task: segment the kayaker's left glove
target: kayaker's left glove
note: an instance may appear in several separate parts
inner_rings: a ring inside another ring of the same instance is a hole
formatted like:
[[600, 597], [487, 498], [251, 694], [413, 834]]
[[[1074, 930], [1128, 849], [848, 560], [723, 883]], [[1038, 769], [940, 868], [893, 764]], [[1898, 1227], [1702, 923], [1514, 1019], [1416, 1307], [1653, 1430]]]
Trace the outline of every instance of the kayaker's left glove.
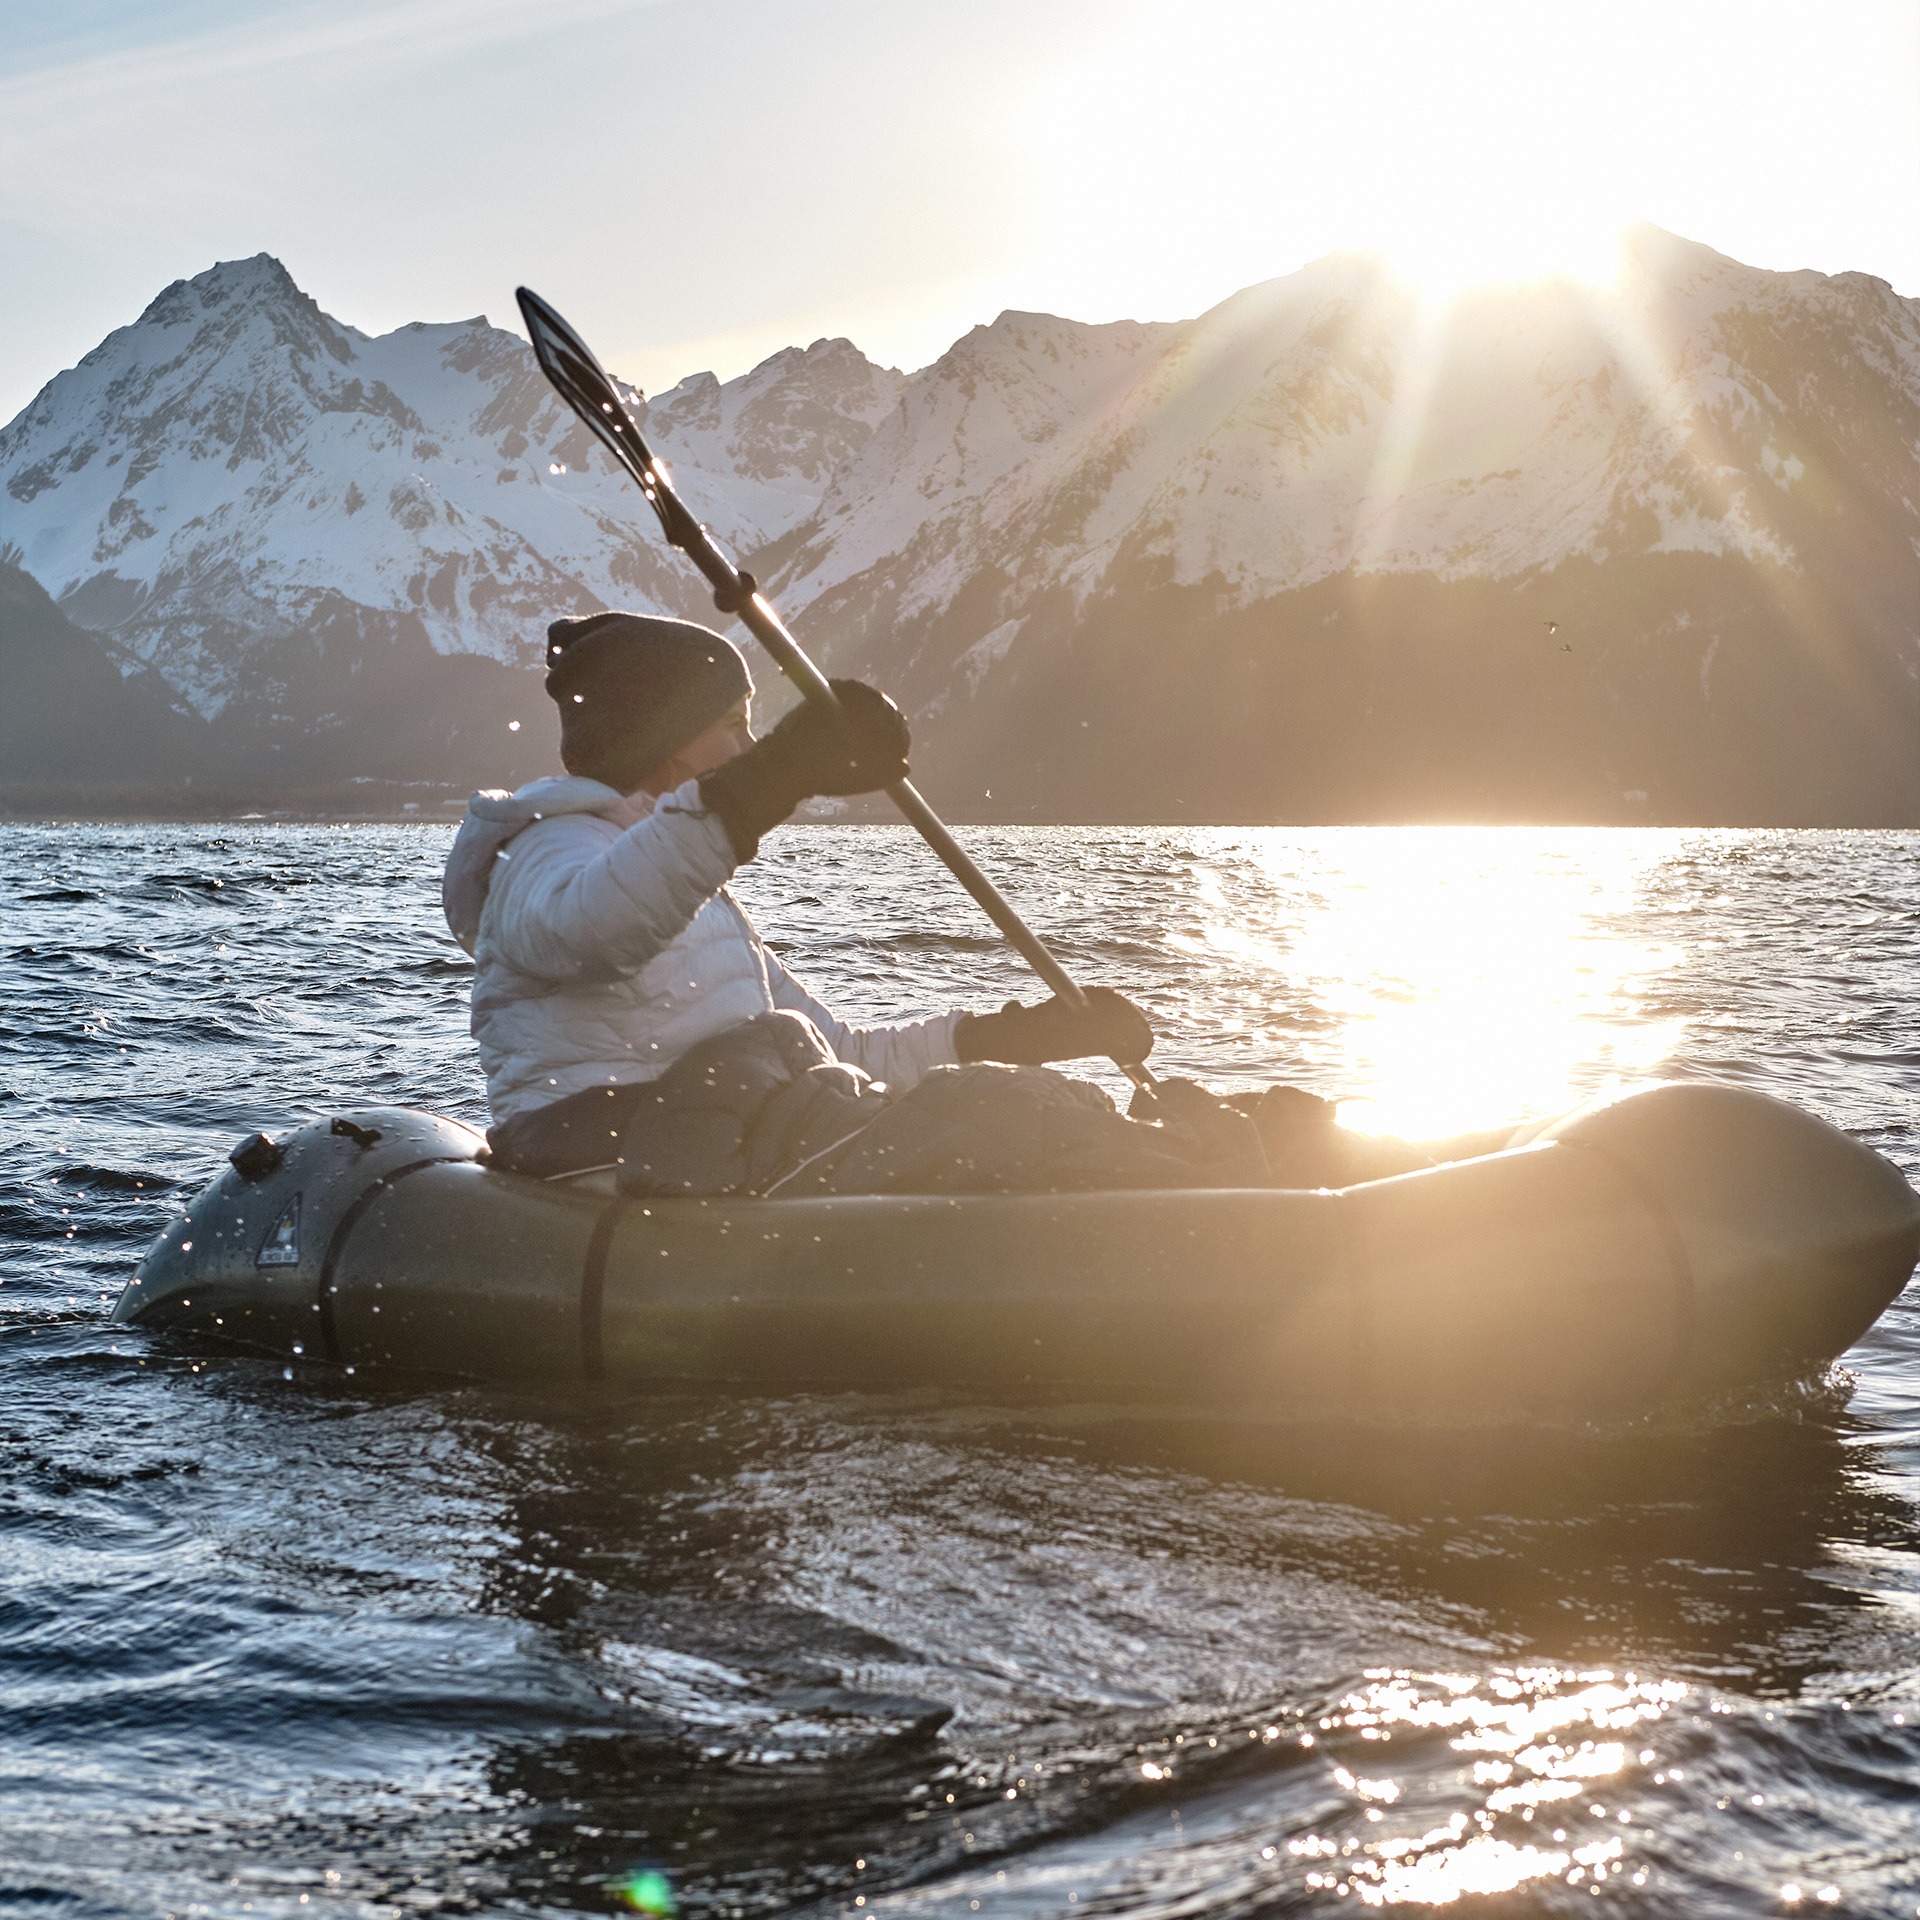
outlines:
[[1106, 1056], [1126, 1066], [1143, 1062], [1154, 1045], [1154, 1034], [1143, 1010], [1114, 989], [1096, 986], [1084, 989], [1088, 1005], [1078, 1010], [1056, 997], [1032, 1007], [1009, 1001], [999, 1013], [964, 1016], [954, 1033], [955, 1052], [962, 1062], [985, 1061], [1035, 1065], [1055, 1061]]
[[1152, 1089], [1136, 1089], [1127, 1110], [1130, 1119], [1159, 1124], [1166, 1139], [1206, 1169], [1210, 1185], [1256, 1187], [1273, 1184], [1272, 1172], [1259, 1129], [1235, 1101], [1224, 1101], [1202, 1084], [1188, 1078], [1159, 1079]]
[[874, 791], [909, 777], [910, 727], [896, 705], [882, 693], [863, 682], [838, 679], [829, 682], [840, 704], [837, 713], [808, 700], [782, 718], [765, 737], [699, 779], [702, 803], [720, 818], [739, 862], [744, 863], [756, 854], [760, 836], [788, 818], [802, 800], [818, 795], [844, 796]]

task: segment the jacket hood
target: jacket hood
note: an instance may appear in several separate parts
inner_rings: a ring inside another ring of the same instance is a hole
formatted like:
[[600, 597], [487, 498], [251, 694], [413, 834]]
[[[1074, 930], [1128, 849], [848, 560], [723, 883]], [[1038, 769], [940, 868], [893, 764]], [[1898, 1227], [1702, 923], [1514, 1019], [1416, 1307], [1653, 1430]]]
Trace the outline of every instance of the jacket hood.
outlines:
[[495, 861], [501, 850], [519, 833], [539, 819], [567, 814], [599, 814], [632, 806], [615, 788], [589, 778], [565, 775], [544, 777], [516, 791], [482, 790], [474, 793], [447, 860], [442, 887], [443, 912], [452, 935], [467, 953], [473, 953]]

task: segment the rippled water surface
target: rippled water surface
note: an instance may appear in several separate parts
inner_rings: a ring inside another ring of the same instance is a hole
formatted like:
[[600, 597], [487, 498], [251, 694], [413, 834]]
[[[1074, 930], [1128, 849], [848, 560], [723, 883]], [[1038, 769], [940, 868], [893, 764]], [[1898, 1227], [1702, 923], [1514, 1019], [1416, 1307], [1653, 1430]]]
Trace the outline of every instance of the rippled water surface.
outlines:
[[[570, 1397], [356, 1378], [115, 1331], [106, 1313], [143, 1246], [241, 1134], [376, 1101], [482, 1116], [464, 1009], [468, 964], [437, 930], [436, 882], [449, 828], [0, 830], [0, 1910], [81, 1914], [564, 1913], [642, 1904], [691, 1914], [1226, 1915], [1431, 1906], [1506, 1914], [1920, 1914], [1920, 1327], [1911, 1288], [1825, 1386], [1798, 1401], [1625, 1430], [1408, 1432], [1363, 1406], [1337, 1425], [858, 1397]], [[1417, 1134], [1521, 1118], [1642, 1076], [1730, 1079], [1802, 1102], [1920, 1174], [1920, 835], [1008, 828], [967, 835], [979, 857], [1082, 975], [1134, 990], [1164, 1033], [1158, 1063], [1234, 1086], [1287, 1078], [1348, 1100], [1350, 1122]], [[1021, 992], [1019, 969], [903, 830], [823, 827], [778, 834], [739, 889], [791, 965], [845, 1012], [869, 1018]]]

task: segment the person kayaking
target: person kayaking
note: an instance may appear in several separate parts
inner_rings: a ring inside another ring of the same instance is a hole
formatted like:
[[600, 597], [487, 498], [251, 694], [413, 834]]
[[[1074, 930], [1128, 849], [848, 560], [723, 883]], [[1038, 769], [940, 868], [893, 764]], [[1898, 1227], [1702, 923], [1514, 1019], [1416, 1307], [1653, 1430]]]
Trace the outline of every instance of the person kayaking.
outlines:
[[477, 962], [470, 1010], [494, 1123], [487, 1136], [495, 1165], [544, 1178], [609, 1166], [627, 1192], [907, 1191], [1247, 1183], [1267, 1177], [1254, 1130], [1204, 1092], [1176, 1127], [1124, 1118], [1092, 1083], [1045, 1071], [1043, 1063], [1101, 1057], [1144, 1061], [1155, 1038], [1143, 1010], [1113, 988], [1089, 987], [1083, 1009], [1055, 999], [980, 1013], [952, 1007], [908, 1022], [862, 1026], [843, 1020], [785, 970], [726, 884], [807, 797], [864, 794], [906, 777], [911, 729], [894, 703], [861, 681], [834, 681], [840, 714], [803, 702], [760, 739], [751, 730], [752, 680], [743, 657], [725, 637], [693, 623], [621, 611], [557, 620], [548, 631], [546, 690], [559, 708], [563, 775], [474, 796], [447, 863], [442, 900], [450, 929]]

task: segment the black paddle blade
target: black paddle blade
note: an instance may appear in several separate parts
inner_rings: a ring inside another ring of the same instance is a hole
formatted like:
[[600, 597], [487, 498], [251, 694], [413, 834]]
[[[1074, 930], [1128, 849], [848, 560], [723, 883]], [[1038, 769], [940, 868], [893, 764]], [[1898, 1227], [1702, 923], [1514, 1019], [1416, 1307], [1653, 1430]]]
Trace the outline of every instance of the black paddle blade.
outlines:
[[657, 513], [669, 543], [686, 549], [697, 526], [656, 462], [605, 371], [580, 336], [551, 305], [523, 285], [515, 293], [537, 360], [557, 392], [637, 483]]

